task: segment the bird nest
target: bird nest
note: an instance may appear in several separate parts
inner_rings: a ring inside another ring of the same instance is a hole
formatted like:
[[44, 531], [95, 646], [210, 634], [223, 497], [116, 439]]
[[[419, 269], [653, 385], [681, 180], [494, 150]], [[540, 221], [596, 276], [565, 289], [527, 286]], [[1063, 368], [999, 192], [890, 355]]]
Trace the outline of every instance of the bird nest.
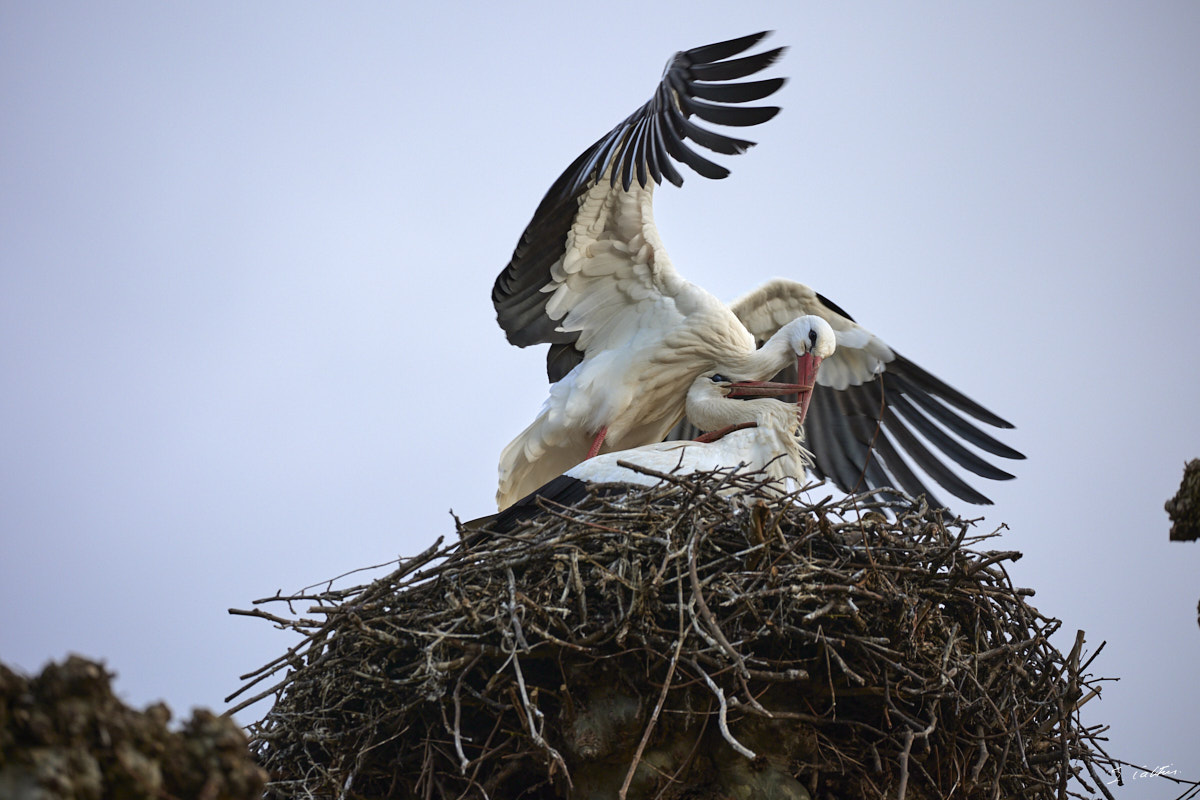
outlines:
[[588, 798], [770, 797], [777, 798], [1060, 798], [1105, 792], [1101, 775], [1113, 764], [1097, 742], [1103, 728], [1082, 726], [1077, 709], [1100, 690], [1079, 634], [1067, 656], [1049, 642], [1061, 623], [1028, 605], [1032, 591], [1013, 587], [1004, 567], [1018, 552], [976, 549], [994, 537], [916, 503], [884, 512], [863, 497], [812, 504], [765, 490], [762, 478], [719, 472], [671, 479], [660, 487], [588, 497], [572, 508], [553, 507], [510, 534], [483, 537], [469, 546], [438, 544], [370, 584], [270, 597], [248, 612], [303, 635], [300, 644], [249, 677], [241, 692], [274, 681], [242, 705], [273, 696], [274, 707], [250, 729], [253, 750], [272, 776], [267, 797]]

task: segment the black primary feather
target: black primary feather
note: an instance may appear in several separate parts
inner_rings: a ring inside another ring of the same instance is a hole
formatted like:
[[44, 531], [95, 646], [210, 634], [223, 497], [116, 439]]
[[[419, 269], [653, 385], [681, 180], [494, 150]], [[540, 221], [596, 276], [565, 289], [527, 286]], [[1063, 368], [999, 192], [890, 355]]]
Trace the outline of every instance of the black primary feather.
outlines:
[[496, 514], [480, 520], [486, 524], [474, 528], [474, 533], [463, 539], [467, 546], [490, 534], [510, 534], [517, 530], [523, 522], [533, 519], [543, 513], [547, 507], [572, 507], [588, 495], [607, 496], [627, 492], [633, 484], [616, 482], [612, 483], [596, 483], [563, 474], [551, 480], [538, 489]]

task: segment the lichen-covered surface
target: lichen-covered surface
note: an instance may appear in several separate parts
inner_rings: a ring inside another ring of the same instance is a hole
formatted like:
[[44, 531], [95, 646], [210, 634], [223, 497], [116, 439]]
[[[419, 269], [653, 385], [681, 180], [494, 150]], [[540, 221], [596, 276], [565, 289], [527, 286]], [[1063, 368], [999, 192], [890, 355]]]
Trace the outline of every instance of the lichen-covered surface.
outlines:
[[111, 676], [102, 665], [73, 655], [61, 664], [49, 664], [40, 675], [28, 679], [0, 664], [0, 798], [19, 800], [71, 800], [193, 798], [208, 800], [249, 800], [260, 797], [267, 777], [246, 748], [246, 737], [233, 720], [198, 709], [180, 731], [169, 731], [170, 710], [160, 703], [140, 712], [123, 705], [112, 693]]
[[[1097, 794], [1109, 762], [1095, 739], [1102, 731], [1081, 727], [1077, 709], [1098, 691], [1080, 633], [1066, 656], [1047, 639], [1060, 625], [1027, 603], [1032, 592], [1013, 587], [1004, 568], [1018, 553], [987, 549], [1003, 541], [915, 504], [885, 516], [862, 499], [813, 505], [764, 493], [753, 477], [716, 474], [677, 479], [662, 487], [585, 500], [573, 509], [552, 509], [512, 535], [431, 549], [370, 584], [266, 599], [250, 612], [301, 634], [296, 647], [259, 671], [244, 697], [273, 697], [273, 709], [251, 729], [253, 748], [272, 776], [268, 797], [687, 798], [1057, 798]], [[736, 482], [743, 492], [732, 497], [718, 492]]]

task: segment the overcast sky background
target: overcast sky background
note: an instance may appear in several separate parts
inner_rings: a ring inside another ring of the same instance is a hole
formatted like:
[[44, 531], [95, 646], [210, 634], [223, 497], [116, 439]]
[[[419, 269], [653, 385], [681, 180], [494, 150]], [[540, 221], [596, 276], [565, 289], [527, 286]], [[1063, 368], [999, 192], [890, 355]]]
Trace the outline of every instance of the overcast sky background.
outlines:
[[[1019, 426], [1003, 439], [1027, 454], [1013, 482], [980, 487], [996, 501], [982, 527], [1010, 526], [996, 546], [1024, 551], [1013, 579], [1037, 590], [1036, 607], [1064, 621], [1061, 650], [1084, 628], [1090, 648], [1109, 642], [1092, 670], [1121, 679], [1088, 707], [1087, 721], [1112, 723], [1112, 754], [1200, 779], [1198, 546], [1168, 542], [1163, 502], [1175, 492], [1185, 460], [1200, 456], [1200, 5], [1194, 3], [790, 4], [510, 4], [2, 3], [0, 9], [0, 660], [30, 672], [73, 651], [107, 661], [127, 702], [220, 708], [241, 674], [268, 662], [296, 639], [225, 609], [418, 551], [453, 531], [449, 508], [465, 519], [491, 512], [498, 451], [531, 420], [546, 394], [542, 351], [510, 348], [495, 323], [488, 292], [544, 191], [577, 154], [648, 98], [673, 51], [768, 28], [791, 50], [774, 73], [789, 76], [779, 118], [748, 133], [761, 144], [744, 156], [721, 158], [733, 177], [658, 192], [657, 223], [679, 272], [728, 300], [777, 275], [810, 283], [903, 353]], [[1162, 780], [1133, 781], [1117, 796], [1167, 798], [1178, 793]]]

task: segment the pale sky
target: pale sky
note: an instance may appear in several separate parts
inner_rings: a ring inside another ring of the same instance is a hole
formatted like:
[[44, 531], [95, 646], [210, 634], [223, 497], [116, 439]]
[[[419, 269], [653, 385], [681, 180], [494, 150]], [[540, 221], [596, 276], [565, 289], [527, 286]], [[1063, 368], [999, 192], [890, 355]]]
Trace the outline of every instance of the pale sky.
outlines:
[[[197, 705], [219, 710], [239, 679], [296, 641], [261, 621], [227, 616], [227, 608], [421, 550], [453, 529], [449, 509], [466, 519], [491, 512], [499, 450], [532, 419], [546, 394], [542, 351], [512, 349], [495, 323], [488, 292], [544, 191], [579, 153], [648, 98], [674, 51], [769, 28], [790, 51], [773, 73], [789, 76], [779, 118], [746, 133], [761, 144], [744, 156], [720, 159], [734, 174], [720, 183], [694, 176], [656, 195], [658, 228], [679, 272], [728, 300], [777, 275], [810, 283], [902, 353], [1018, 425], [1004, 440], [1027, 454], [1010, 483], [981, 486], [997, 505], [957, 510], [1009, 528], [994, 546], [1025, 552], [1011, 573], [1041, 611], [1064, 620], [1061, 650], [1084, 628], [1090, 648], [1109, 642], [1092, 669], [1120, 680], [1089, 706], [1085, 721], [1110, 723], [1112, 754], [1200, 779], [1198, 546], [1168, 542], [1164, 501], [1176, 491], [1184, 461], [1200, 456], [1200, 262], [1200, 5], [1193, 3], [843, 3], [529, 4], [63, 3], [0, 4], [0, 578], [0, 660], [30, 672], [73, 651], [108, 662], [122, 698], [138, 707], [162, 698], [184, 717]], [[1169, 798], [1179, 793], [1159, 779], [1117, 788], [1118, 798]]]

